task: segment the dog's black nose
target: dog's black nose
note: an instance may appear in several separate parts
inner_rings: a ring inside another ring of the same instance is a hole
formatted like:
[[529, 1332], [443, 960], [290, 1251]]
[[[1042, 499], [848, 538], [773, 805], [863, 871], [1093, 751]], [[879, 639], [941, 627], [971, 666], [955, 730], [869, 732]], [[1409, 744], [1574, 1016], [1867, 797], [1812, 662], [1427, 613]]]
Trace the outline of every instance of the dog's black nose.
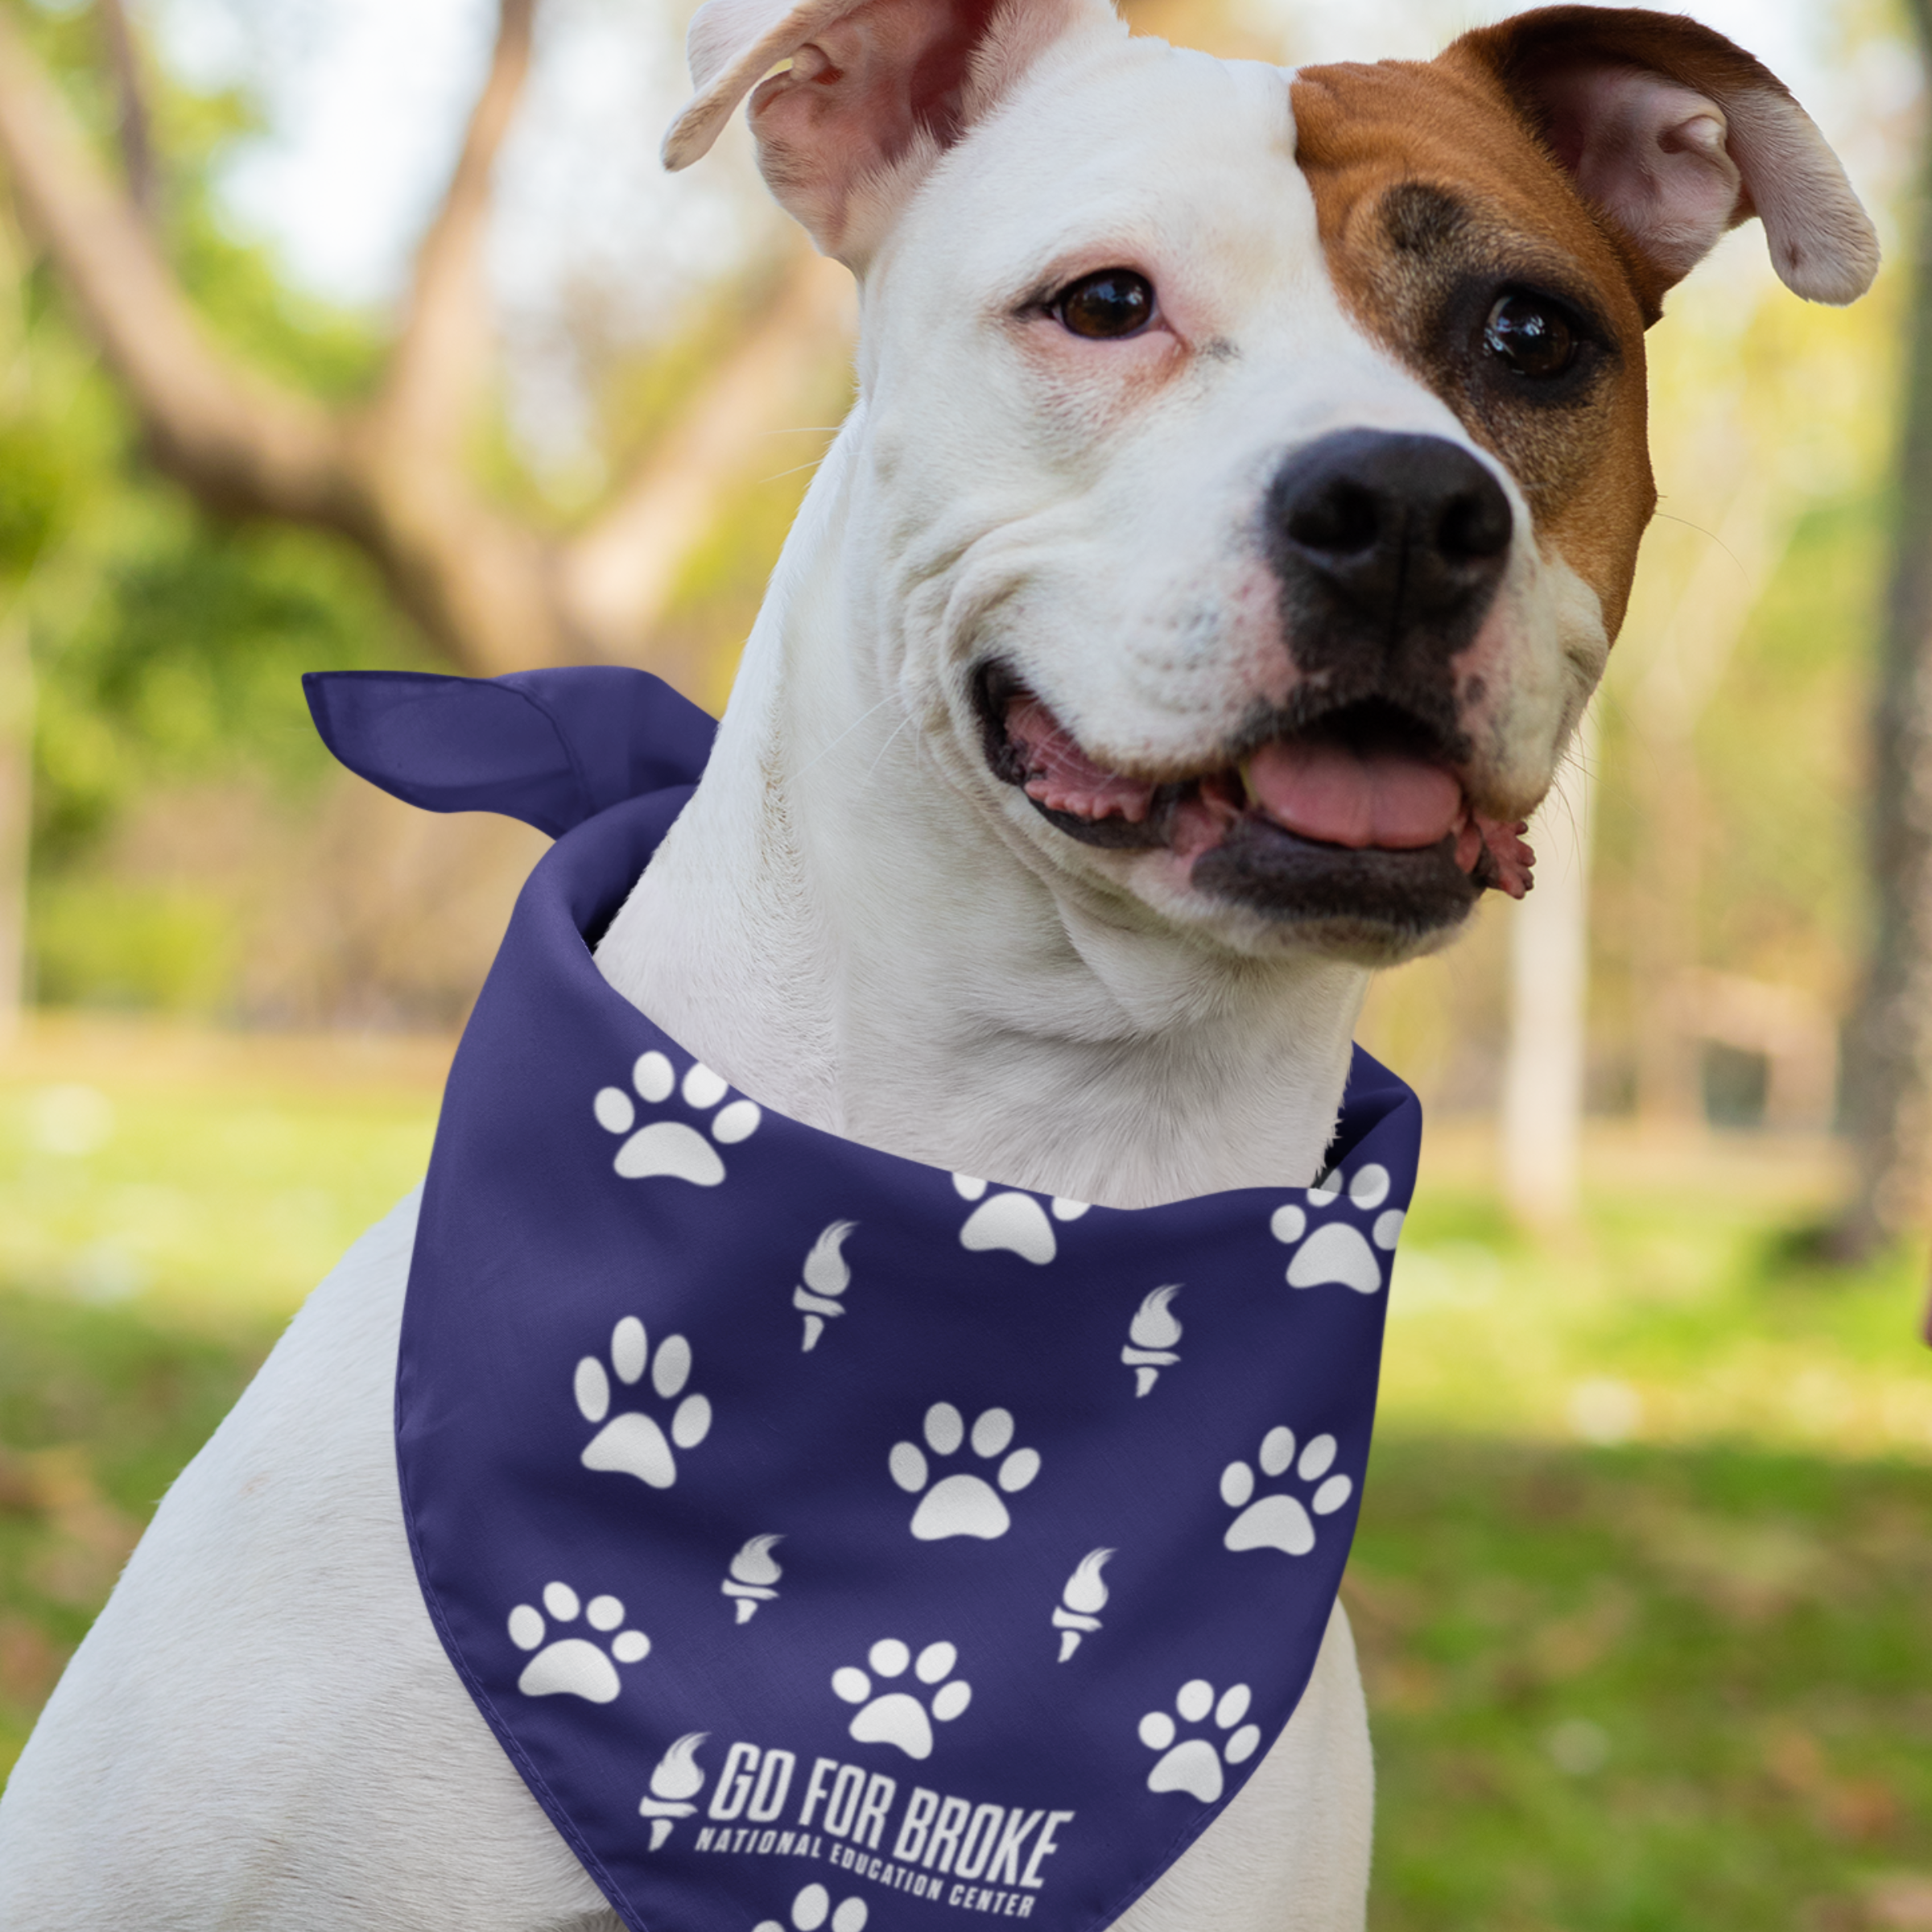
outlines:
[[1354, 430], [1333, 433], [1291, 456], [1274, 478], [1267, 498], [1266, 526], [1273, 562], [1287, 590], [1296, 634], [1339, 616], [1391, 649], [1417, 645], [1449, 656], [1468, 644], [1505, 571], [1513, 525], [1509, 503], [1490, 472], [1467, 450], [1439, 436]]

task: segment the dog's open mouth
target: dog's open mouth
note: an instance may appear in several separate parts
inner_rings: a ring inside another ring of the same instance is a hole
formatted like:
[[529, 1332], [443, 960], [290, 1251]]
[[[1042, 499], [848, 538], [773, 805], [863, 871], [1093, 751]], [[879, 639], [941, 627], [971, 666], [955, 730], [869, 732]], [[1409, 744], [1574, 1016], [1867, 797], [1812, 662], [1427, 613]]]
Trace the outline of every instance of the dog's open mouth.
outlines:
[[1534, 855], [1520, 836], [1527, 826], [1484, 817], [1474, 809], [1435, 731], [1397, 707], [1377, 699], [1356, 702], [1254, 747], [1236, 761], [1178, 780], [1158, 782], [1105, 767], [1092, 759], [1041, 699], [999, 667], [983, 671], [977, 684], [989, 763], [997, 777], [1021, 788], [1045, 818], [1070, 836], [1096, 846], [1173, 853], [1197, 889], [1281, 915], [1352, 919], [1426, 928], [1459, 920], [1487, 886], [1520, 898], [1530, 889]]

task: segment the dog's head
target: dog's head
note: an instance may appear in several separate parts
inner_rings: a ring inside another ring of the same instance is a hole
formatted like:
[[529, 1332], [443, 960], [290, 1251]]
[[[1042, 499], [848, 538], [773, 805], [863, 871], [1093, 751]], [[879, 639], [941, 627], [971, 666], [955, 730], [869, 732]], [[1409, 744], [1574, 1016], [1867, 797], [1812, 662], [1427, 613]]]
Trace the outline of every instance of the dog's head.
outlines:
[[666, 143], [671, 166], [695, 159], [747, 92], [763, 171], [781, 201], [862, 280], [861, 402], [844, 556], [889, 689], [896, 689], [947, 777], [995, 817], [1035, 866], [1135, 900], [1165, 924], [1250, 954], [1305, 948], [1381, 964], [1423, 950], [1460, 923], [1484, 886], [1527, 886], [1521, 824], [1542, 797], [1622, 618], [1641, 536], [1655, 503], [1645, 440], [1645, 333], [1666, 292], [1731, 226], [1757, 215], [1782, 279], [1810, 299], [1850, 301], [1876, 270], [1873, 230], [1818, 130], [1773, 76], [1728, 41], [1684, 18], [1583, 6], [1551, 6], [1463, 36], [1435, 61], [1276, 70], [1132, 39], [1100, 0], [709, 0], [691, 29], [697, 94]]

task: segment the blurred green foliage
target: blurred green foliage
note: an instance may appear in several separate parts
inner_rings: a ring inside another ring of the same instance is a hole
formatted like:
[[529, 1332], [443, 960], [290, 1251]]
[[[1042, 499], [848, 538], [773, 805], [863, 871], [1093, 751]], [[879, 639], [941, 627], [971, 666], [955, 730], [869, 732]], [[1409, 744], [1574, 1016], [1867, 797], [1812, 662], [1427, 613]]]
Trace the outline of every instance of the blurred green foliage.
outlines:
[[[161, 786], [219, 779], [293, 801], [314, 788], [330, 767], [308, 722], [298, 681], [303, 670], [419, 663], [423, 653], [366, 566], [345, 546], [300, 530], [225, 522], [197, 509], [147, 462], [130, 411], [17, 230], [0, 231], [0, 606], [28, 625], [35, 687], [34, 844], [30, 924], [35, 992], [47, 1000], [219, 1010], [232, 995], [237, 921], [210, 894], [130, 889], [101, 874], [102, 852], [130, 804]], [[197, 94], [157, 72], [151, 105], [165, 173], [162, 242], [211, 333], [253, 365], [320, 397], [339, 400], [362, 392], [376, 369], [382, 338], [372, 323], [292, 293], [264, 250], [224, 228], [212, 185], [229, 146], [257, 131], [259, 118], [240, 93]], [[86, 11], [23, 15], [43, 56], [110, 156], [114, 103], [103, 94], [95, 20]]]
[[130, 484], [112, 522], [85, 533], [101, 540], [89, 562], [92, 593], [66, 623], [50, 622], [41, 630], [36, 840], [42, 881], [83, 859], [130, 799], [154, 786], [214, 775], [262, 777], [285, 789], [312, 784], [330, 766], [310, 724], [299, 683], [303, 671], [396, 663], [417, 655], [361, 563], [343, 547], [297, 529], [218, 525], [171, 489]]
[[217, 1018], [225, 1016], [239, 976], [243, 939], [229, 899], [213, 890], [93, 875], [85, 867], [41, 878], [33, 894], [35, 993], [43, 1004], [143, 1009]]

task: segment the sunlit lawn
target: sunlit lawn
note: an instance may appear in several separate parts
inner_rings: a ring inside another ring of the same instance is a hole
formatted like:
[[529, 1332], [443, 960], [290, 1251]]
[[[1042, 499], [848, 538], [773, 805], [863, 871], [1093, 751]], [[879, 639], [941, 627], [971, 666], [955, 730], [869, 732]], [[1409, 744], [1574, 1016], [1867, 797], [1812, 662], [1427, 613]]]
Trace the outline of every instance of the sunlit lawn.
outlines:
[[[1827, 1150], [1748, 1140], [1662, 1148], [1606, 1129], [1591, 1140], [1592, 1194], [1580, 1229], [1540, 1243], [1513, 1233], [1493, 1203], [1483, 1136], [1467, 1128], [1434, 1135], [1395, 1289], [1382, 1426], [1348, 1591], [1376, 1717], [1381, 1787], [1374, 1925], [1378, 1932], [1830, 1932], [1932, 1927], [1932, 1355], [1915, 1342], [1922, 1255], [1847, 1278], [1794, 1262], [1788, 1236], [1824, 1209], [1835, 1179]], [[164, 1484], [222, 1414], [288, 1312], [350, 1237], [419, 1176], [447, 1048], [436, 1043], [242, 1043], [75, 1022], [40, 1030], [0, 1067], [0, 1761], [6, 1763]]]

